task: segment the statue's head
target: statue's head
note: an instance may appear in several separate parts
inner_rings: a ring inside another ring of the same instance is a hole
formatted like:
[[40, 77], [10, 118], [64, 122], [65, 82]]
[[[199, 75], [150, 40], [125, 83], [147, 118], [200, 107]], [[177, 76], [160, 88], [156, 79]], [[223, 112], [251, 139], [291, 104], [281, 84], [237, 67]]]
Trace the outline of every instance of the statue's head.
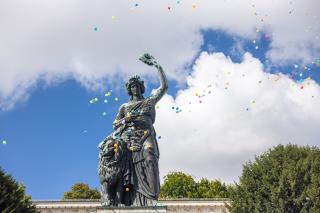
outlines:
[[144, 81], [140, 80], [140, 77], [138, 75], [134, 75], [136, 76], [131, 77], [127, 83], [126, 84], [127, 91], [129, 95], [130, 96], [132, 97], [134, 95], [142, 95], [145, 91]]

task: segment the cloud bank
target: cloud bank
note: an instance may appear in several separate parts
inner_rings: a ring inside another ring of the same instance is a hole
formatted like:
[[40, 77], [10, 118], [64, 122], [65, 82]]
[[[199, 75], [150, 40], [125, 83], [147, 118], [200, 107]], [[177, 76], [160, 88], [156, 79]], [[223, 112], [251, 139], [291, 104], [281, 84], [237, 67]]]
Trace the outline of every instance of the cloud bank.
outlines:
[[209, 54], [204, 51], [197, 60], [188, 79], [188, 87], [178, 92], [176, 99], [167, 94], [159, 103], [155, 128], [161, 137], [159, 141], [160, 151], [160, 163], [161, 175], [165, 175], [170, 171], [183, 171], [190, 174], [197, 178], [204, 177], [220, 179], [227, 182], [237, 181], [241, 173], [243, 164], [256, 156], [278, 144], [319, 145], [320, 111], [320, 88], [318, 84], [310, 79], [298, 83], [293, 81], [284, 75], [274, 75], [263, 71], [263, 64], [249, 53], [245, 54], [241, 63], [235, 63], [222, 53]]
[[204, 0], [200, 1], [187, 0], [181, 1], [108, 1], [94, 0], [90, 1], [78, 0], [49, 0], [45, 1], [37, 0], [24, 1], [18, 0], [3, 0], [0, 4], [0, 76], [0, 109], [12, 108], [16, 102], [27, 98], [29, 93], [41, 79], [48, 85], [69, 78], [73, 78], [89, 89], [96, 89], [100, 87], [103, 80], [115, 84], [115, 79], [126, 78], [133, 73], [149, 75], [148, 68], [136, 60], [140, 54], [146, 52], [152, 52], [168, 70], [168, 76], [179, 81], [184, 81], [188, 74], [184, 69], [195, 57], [199, 53], [202, 42], [201, 30], [220, 30], [247, 39], [259, 38], [258, 32], [264, 32], [270, 39], [270, 49], [267, 54], [273, 63], [287, 63], [293, 60], [299, 60], [303, 62], [310, 62], [319, 56], [320, 49], [319, 34], [319, 17], [318, 12], [319, 0], [278, 1], [274, 0], [244, 1], [223, 0], [219, 1]]

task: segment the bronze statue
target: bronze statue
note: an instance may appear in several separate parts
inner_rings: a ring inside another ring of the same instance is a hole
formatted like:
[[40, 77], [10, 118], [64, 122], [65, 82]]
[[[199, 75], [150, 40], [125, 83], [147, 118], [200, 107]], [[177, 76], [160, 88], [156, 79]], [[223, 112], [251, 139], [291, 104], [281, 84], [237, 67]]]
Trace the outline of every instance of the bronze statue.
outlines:
[[[132, 76], [126, 84], [127, 91], [130, 97], [129, 103], [122, 104], [113, 124], [114, 132], [104, 141], [99, 145], [100, 149], [100, 159], [99, 170], [100, 180], [103, 189], [102, 205], [109, 205], [144, 206], [155, 206], [159, 195], [160, 187], [158, 159], [159, 161], [159, 150], [153, 125], [155, 121], [155, 105], [162, 97], [168, 89], [167, 79], [162, 68], [150, 54], [145, 54], [139, 59], [144, 63], [157, 68], [160, 79], [160, 86], [155, 93], [145, 99], [143, 95], [145, 91], [144, 83], [139, 76]], [[114, 167], [109, 171], [119, 171], [112, 176], [118, 180], [113, 182], [107, 180], [110, 174], [104, 171], [110, 167]], [[114, 144], [118, 144], [119, 149], [114, 149]], [[109, 162], [114, 162], [111, 166]], [[118, 187], [119, 182], [122, 187]], [[107, 157], [109, 152], [109, 161]]]

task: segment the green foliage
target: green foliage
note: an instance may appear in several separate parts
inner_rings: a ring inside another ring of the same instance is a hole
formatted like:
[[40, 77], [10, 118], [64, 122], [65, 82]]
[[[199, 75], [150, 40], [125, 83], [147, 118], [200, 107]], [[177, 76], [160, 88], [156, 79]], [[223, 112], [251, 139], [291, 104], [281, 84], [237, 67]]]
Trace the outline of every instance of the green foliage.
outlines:
[[70, 199], [100, 199], [101, 197], [101, 196], [100, 192], [96, 189], [90, 189], [88, 184], [81, 183], [77, 183], [73, 185], [70, 192], [65, 192], [63, 198], [63, 200]]
[[282, 212], [291, 213], [300, 212], [304, 213], [311, 212], [320, 212], [320, 149], [307, 147], [299, 147], [295, 145], [279, 145], [259, 157], [256, 157], [255, 162], [250, 162], [244, 166], [242, 176], [240, 179], [240, 183], [230, 188], [229, 194], [233, 204], [229, 207], [229, 211], [238, 213], [245, 212]]
[[186, 174], [182, 172], [172, 172], [164, 177], [164, 184], [161, 186], [160, 195], [161, 198], [218, 198], [227, 197], [227, 187], [219, 181], [217, 180], [210, 181], [204, 178], [197, 182], [191, 176]]
[[31, 213], [38, 212], [35, 207], [32, 203], [31, 197], [26, 195], [25, 192], [25, 186], [22, 185], [15, 181], [11, 175], [5, 174], [1, 167], [0, 168], [0, 212], [3, 213], [15, 212], [20, 213]]
[[208, 179], [202, 178], [197, 184], [197, 198], [226, 198], [228, 197], [228, 193], [226, 185], [222, 183], [218, 180], [214, 180], [210, 181]]
[[174, 172], [167, 174], [164, 178], [164, 184], [161, 186], [160, 195], [161, 198], [191, 198], [196, 196], [196, 183], [192, 177], [181, 172]]

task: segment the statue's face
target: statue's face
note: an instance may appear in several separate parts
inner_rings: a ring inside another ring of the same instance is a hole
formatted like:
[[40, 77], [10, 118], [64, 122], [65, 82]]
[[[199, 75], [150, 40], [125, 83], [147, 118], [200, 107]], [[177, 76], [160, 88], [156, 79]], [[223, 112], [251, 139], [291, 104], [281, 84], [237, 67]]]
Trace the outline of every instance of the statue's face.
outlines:
[[131, 92], [133, 96], [140, 96], [141, 94], [141, 89], [139, 84], [132, 84], [130, 87]]

